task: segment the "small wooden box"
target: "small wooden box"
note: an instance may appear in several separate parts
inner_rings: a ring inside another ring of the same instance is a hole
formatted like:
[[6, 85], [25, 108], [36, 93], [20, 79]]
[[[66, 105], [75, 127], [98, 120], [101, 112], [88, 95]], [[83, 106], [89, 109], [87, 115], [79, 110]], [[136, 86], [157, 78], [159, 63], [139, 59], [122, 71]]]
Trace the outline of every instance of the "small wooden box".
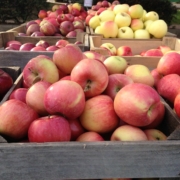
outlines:
[[[0, 180], [9, 180], [10, 177], [15, 180], [24, 178], [28, 180], [41, 179], [45, 180], [68, 179], [97, 179], [120, 178], [120, 177], [127, 178], [155, 178], [159, 177], [161, 179], [179, 179], [180, 155], [180, 125], [179, 127], [180, 120], [166, 102], [162, 99], [165, 106], [165, 114], [164, 119], [159, 128], [168, 136], [168, 140], [164, 141], [135, 141], [137, 142], [115, 141], [89, 142], [67, 142], [45, 143], [28, 143], [24, 142], [18, 143], [0, 143]], [[22, 83], [22, 73], [16, 81], [14, 89], [20, 87]], [[3, 100], [4, 103], [8, 99], [8, 94]]]
[[90, 49], [91, 51], [95, 51], [105, 55], [108, 55], [108, 52], [104, 49], [99, 46], [104, 43], [112, 43], [117, 48], [125, 45], [131, 47], [133, 55], [134, 56], [123, 56], [128, 62], [130, 64], [142, 64], [148, 66], [149, 68], [153, 68], [157, 67], [157, 64], [160, 58], [161, 57], [147, 57], [137, 56], [135, 55], [140, 55], [141, 52], [144, 51], [151, 49], [157, 48], [159, 46], [164, 45], [168, 46], [173, 50], [180, 50], [180, 39], [178, 39], [175, 37], [165, 37], [162, 39], [142, 40], [136, 40], [128, 39], [120, 40], [116, 38], [111, 38], [107, 39], [102, 37], [103, 36], [91, 36], [90, 34], [89, 39]]

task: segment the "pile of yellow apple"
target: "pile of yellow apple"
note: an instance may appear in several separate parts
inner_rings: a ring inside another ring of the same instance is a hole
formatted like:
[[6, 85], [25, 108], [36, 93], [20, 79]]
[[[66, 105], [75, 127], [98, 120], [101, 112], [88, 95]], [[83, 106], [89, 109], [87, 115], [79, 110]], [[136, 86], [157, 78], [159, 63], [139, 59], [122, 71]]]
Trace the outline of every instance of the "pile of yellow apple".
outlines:
[[151, 11], [147, 12], [140, 4], [136, 4], [131, 6], [127, 4], [113, 4], [108, 7], [104, 8], [101, 8], [96, 11], [89, 11], [89, 13], [86, 20], [86, 24], [91, 28], [92, 28], [95, 34], [99, 34], [103, 35], [104, 38], [114, 38], [133, 39], [138, 39], [163, 38], [166, 34], [168, 30], [168, 28], [167, 24], [164, 20], [160, 19], [158, 13], [154, 11]]

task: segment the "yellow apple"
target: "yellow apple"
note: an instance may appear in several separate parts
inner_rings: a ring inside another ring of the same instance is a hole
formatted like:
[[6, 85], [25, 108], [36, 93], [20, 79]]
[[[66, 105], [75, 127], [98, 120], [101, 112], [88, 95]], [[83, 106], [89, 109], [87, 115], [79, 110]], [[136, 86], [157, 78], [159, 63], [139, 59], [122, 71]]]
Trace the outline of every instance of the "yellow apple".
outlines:
[[138, 64], [134, 64], [136, 65], [131, 65], [127, 67], [124, 73], [125, 74], [132, 78], [135, 83], [140, 83], [148, 85], [152, 87], [154, 86], [154, 78], [151, 73], [149, 69], [144, 65]]
[[128, 12], [132, 19], [138, 19], [142, 17], [144, 12], [143, 10], [144, 10], [142, 6], [139, 4], [134, 4], [136, 5], [131, 5], [129, 8]]
[[101, 26], [97, 26], [94, 31], [96, 33], [94, 34], [99, 34], [103, 35], [102, 27]]
[[168, 30], [168, 28], [167, 24], [164, 20], [158, 19], [160, 20], [156, 20], [151, 23], [148, 28], [149, 33], [155, 37], [156, 38], [161, 38], [165, 36]]
[[148, 21], [144, 21], [144, 29], [148, 30], [149, 25], [154, 21], [150, 20], [146, 20]]
[[143, 10], [143, 14], [141, 18], [141, 19], [144, 23], [145, 19], [145, 16], [147, 12], [146, 10]]
[[130, 15], [125, 12], [120, 12], [116, 14], [114, 21], [118, 26], [118, 28], [125, 27], [125, 26], [129, 26], [131, 23], [131, 19]]
[[150, 35], [148, 31], [145, 29], [139, 29], [135, 31], [134, 32], [134, 38], [137, 39], [150, 39]]
[[107, 42], [107, 43], [100, 44], [102, 45], [100, 47], [104, 49], [108, 50], [110, 55], [113, 56], [117, 54], [117, 50], [114, 44], [110, 43]]
[[116, 5], [113, 9], [114, 13], [116, 14], [122, 12], [126, 12], [127, 14], [129, 7], [129, 5], [127, 4], [120, 4]]
[[133, 30], [129, 27], [122, 27], [118, 29], [118, 33], [117, 37], [119, 38], [126, 39], [133, 39], [134, 38], [134, 34]]
[[102, 22], [101, 25], [101, 29], [103, 33], [103, 36], [106, 38], [116, 38], [118, 33], [118, 28], [117, 24], [113, 21], [105, 21], [107, 22]]
[[144, 19], [145, 21], [150, 20], [154, 21], [159, 19], [159, 16], [157, 12], [153, 11], [149, 11], [149, 13], [148, 11], [144, 17]]
[[99, 16], [96, 15], [92, 17], [89, 22], [89, 26], [93, 29], [94, 29], [98, 26], [100, 25], [100, 20]]
[[112, 10], [106, 9], [108, 10], [104, 10], [99, 16], [101, 22], [110, 21], [114, 21], [115, 15], [115, 14]]

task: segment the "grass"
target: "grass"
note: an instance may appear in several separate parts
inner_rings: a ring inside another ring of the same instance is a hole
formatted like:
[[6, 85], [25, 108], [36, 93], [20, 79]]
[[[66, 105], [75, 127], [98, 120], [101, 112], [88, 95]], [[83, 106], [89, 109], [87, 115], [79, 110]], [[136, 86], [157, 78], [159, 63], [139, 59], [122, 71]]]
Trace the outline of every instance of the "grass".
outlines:
[[172, 20], [172, 23], [170, 24], [180, 24], [180, 10], [178, 10], [177, 14], [175, 16]]

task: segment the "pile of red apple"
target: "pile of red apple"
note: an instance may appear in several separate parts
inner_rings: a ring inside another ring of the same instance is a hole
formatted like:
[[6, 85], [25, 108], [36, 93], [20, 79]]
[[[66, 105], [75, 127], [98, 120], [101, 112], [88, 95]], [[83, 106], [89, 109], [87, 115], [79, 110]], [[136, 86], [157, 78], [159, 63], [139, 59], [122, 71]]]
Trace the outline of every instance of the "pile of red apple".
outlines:
[[[9, 50], [24, 51], [54, 51], [61, 48], [66, 46], [66, 45], [71, 43], [69, 41], [64, 39], [60, 39], [59, 41], [58, 39], [54, 45], [50, 45], [46, 40], [40, 40], [36, 43], [29, 42], [25, 43], [21, 43], [20, 41], [16, 40], [11, 40], [6, 43], [6, 45], [5, 50]], [[78, 41], [77, 41], [73, 44], [83, 44], [82, 42]]]
[[123, 3], [123, 4], [116, 0], [111, 3], [105, 0], [101, 1], [98, 1], [96, 5], [93, 5], [91, 9], [89, 10], [88, 11], [88, 15], [86, 18], [86, 25], [90, 27], [93, 31], [93, 33], [103, 35], [104, 38], [110, 38], [133, 39], [148, 39], [155, 38], [159, 39], [164, 37], [168, 31], [168, 27], [167, 23], [163, 20], [159, 18], [159, 14], [153, 10], [149, 11], [145, 11], [147, 10], [142, 7], [142, 5], [138, 4], [131, 5]]
[[39, 19], [30, 21], [26, 23], [25, 32], [19, 32], [18, 35], [21, 36], [30, 36], [34, 37], [39, 36], [53, 36], [66, 37], [71, 38], [76, 37], [78, 31], [79, 32], [84, 32], [85, 30], [85, 19], [87, 15], [87, 12], [81, 4], [77, 3], [72, 3], [74, 4], [68, 4], [54, 5], [51, 10], [48, 11], [44, 10], [40, 10], [38, 14]]
[[[101, 49], [106, 51], [102, 53], [112, 56], [116, 56], [114, 55], [121, 56], [134, 56], [147, 57], [152, 56], [161, 57], [165, 54], [171, 52], [175, 52], [179, 53], [179, 51], [173, 50], [168, 46], [164, 45], [161, 45], [155, 48], [149, 49], [147, 50], [142, 50], [140, 54], [136, 54], [132, 51], [134, 51], [131, 47], [126, 45], [120, 46], [116, 48], [117, 47], [113, 44], [108, 42], [106, 43], [104, 43], [100, 45], [100, 48], [103, 48]], [[143, 49], [143, 47], [141, 48]]]
[[12, 86], [13, 84], [13, 80], [11, 76], [1, 68], [0, 69], [0, 101]]
[[[162, 131], [158, 130], [158, 126], [163, 122], [165, 111], [164, 103], [161, 99], [158, 92], [155, 88], [155, 77], [147, 67], [139, 64], [135, 65], [129, 65], [123, 57], [115, 56], [104, 57], [103, 55], [90, 51], [82, 52], [78, 46], [73, 44], [67, 44], [66, 46], [54, 52], [52, 58], [44, 55], [40, 55], [31, 59], [26, 65], [22, 71], [22, 87], [15, 89], [10, 96], [9, 99], [0, 106], [0, 135], [1, 135], [12, 141], [43, 142], [82, 141], [135, 141], [160, 140], [166, 140], [167, 136]], [[171, 52], [162, 57], [172, 56], [172, 59], [180, 57], [179, 53]], [[167, 71], [164, 63], [160, 62], [165, 60], [161, 59], [159, 63], [158, 68]], [[174, 73], [179, 71], [174, 67]], [[173, 66], [169, 61], [168, 66]], [[179, 68], [179, 64], [174, 65]], [[162, 71], [157, 71], [162, 74]], [[160, 87], [163, 88], [165, 84]]]

